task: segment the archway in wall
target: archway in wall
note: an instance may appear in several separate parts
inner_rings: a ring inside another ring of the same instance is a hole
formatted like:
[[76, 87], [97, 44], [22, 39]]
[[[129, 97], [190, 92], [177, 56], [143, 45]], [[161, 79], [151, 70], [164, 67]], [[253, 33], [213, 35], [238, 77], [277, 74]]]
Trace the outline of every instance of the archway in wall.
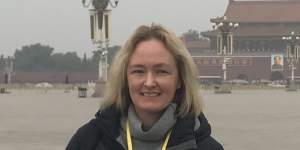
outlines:
[[276, 71], [274, 72], [272, 72], [271, 77], [271, 79], [272, 81], [277, 80], [284, 80], [284, 76], [283, 76], [282, 72]]

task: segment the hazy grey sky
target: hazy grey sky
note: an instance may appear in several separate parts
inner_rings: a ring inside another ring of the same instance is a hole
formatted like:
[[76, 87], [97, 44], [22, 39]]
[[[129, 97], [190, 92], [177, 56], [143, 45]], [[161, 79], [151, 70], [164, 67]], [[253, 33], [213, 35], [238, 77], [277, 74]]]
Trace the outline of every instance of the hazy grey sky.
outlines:
[[[38, 42], [44, 44], [54, 47], [56, 52], [76, 51], [81, 58], [84, 52], [90, 56], [91, 52], [94, 48], [90, 40], [89, 17], [88, 9], [83, 7], [80, 0], [7, 0], [0, 3], [0, 54], [9, 55], [13, 55], [15, 50], [20, 48], [24, 45], [34, 44]], [[135, 28], [142, 24], [149, 24], [153, 22], [165, 25], [174, 31], [178, 36], [192, 28], [201, 31], [211, 29], [210, 17], [222, 16], [228, 4], [228, 0], [119, 0], [119, 6], [112, 10], [112, 45], [119, 44], [123, 44], [127, 38], [131, 35]]]

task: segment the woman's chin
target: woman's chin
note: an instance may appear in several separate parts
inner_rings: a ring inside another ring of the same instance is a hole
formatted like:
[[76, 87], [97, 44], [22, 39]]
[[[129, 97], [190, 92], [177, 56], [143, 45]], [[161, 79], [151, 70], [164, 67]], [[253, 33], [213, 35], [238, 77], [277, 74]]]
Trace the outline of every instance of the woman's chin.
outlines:
[[145, 104], [137, 109], [140, 110], [138, 111], [145, 113], [152, 113], [155, 114], [160, 113], [165, 109], [161, 106], [153, 105], [145, 105]]

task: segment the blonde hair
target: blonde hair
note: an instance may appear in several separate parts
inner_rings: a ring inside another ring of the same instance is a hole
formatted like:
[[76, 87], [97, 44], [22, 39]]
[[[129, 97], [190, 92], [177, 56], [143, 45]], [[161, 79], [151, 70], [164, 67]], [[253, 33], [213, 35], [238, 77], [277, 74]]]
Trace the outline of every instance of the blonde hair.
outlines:
[[177, 114], [179, 117], [183, 117], [189, 114], [192, 114], [198, 116], [202, 111], [203, 103], [198, 88], [197, 75], [197, 71], [196, 66], [190, 54], [180, 39], [177, 38], [176, 35], [160, 25], [153, 24], [149, 26], [143, 25], [136, 29], [134, 33], [128, 40], [125, 44], [118, 52], [114, 58], [114, 60], [110, 70], [109, 79], [106, 86], [106, 90], [104, 96], [104, 101], [100, 108], [103, 109], [110, 106], [115, 105], [120, 112], [127, 115], [127, 110], [131, 102], [131, 99], [129, 93], [127, 78], [127, 69], [130, 58], [134, 51], [136, 47], [140, 42], [145, 41], [152, 39], [156, 39], [162, 42], [165, 46], [170, 52], [173, 56], [177, 65], [179, 76], [181, 82], [181, 86], [180, 90], [176, 91], [177, 103]]

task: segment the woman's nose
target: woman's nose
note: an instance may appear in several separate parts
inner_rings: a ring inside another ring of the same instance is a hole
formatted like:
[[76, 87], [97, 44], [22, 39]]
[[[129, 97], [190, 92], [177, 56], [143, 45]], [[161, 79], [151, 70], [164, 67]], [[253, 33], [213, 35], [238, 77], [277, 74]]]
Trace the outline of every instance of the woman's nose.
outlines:
[[146, 78], [144, 82], [144, 86], [149, 87], [147, 88], [155, 87], [156, 86], [156, 82], [155, 77], [153, 74], [154, 73], [147, 73]]

